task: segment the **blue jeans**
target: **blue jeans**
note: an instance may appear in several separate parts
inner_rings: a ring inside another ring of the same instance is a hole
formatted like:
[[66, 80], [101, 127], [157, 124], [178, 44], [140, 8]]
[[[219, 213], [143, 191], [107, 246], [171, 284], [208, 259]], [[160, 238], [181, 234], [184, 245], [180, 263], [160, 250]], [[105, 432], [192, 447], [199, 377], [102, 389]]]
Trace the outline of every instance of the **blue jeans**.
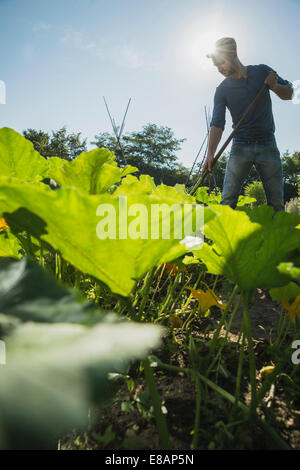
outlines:
[[232, 146], [229, 159], [227, 163], [223, 188], [221, 205], [229, 205], [234, 209], [237, 203], [241, 188], [250, 171], [253, 164], [254, 164], [262, 182], [266, 194], [267, 204], [273, 207], [275, 212], [284, 210], [283, 177], [280, 153], [277, 147], [275, 136], [267, 139], [253, 142], [245, 142], [234, 140]]

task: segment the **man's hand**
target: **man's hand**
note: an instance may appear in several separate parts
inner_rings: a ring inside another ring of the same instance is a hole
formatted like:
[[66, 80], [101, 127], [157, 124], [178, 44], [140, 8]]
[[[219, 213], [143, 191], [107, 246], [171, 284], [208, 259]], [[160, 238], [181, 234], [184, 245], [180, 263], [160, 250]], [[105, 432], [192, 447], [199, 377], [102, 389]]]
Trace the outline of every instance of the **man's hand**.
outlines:
[[286, 85], [282, 85], [278, 84], [278, 76], [276, 72], [270, 72], [268, 76], [266, 78], [264, 83], [268, 85], [270, 89], [271, 90], [280, 98], [284, 100], [291, 100], [293, 97], [293, 88], [292, 84]]
[[270, 72], [266, 78], [264, 82], [264, 83], [268, 85], [271, 90], [275, 89], [277, 84], [278, 76], [279, 75], [275, 72]]
[[207, 156], [202, 169], [201, 176], [203, 176], [206, 170], [210, 173], [213, 169], [213, 162], [215, 153], [223, 132], [223, 129], [217, 127], [213, 125], [210, 128], [209, 136], [208, 141], [208, 147]]
[[213, 163], [214, 157], [209, 155], [207, 156], [202, 169], [201, 175], [202, 177], [206, 170], [209, 172], [211, 172], [213, 168]]

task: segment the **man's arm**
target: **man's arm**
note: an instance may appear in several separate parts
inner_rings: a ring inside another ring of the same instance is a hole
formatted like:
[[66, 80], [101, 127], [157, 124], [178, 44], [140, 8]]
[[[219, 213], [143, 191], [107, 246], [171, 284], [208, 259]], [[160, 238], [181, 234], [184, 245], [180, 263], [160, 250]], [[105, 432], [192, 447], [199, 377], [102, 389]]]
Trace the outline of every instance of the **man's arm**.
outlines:
[[212, 166], [213, 160], [216, 150], [221, 138], [225, 125], [226, 104], [224, 96], [221, 88], [217, 87], [214, 97], [214, 106], [212, 119], [210, 125], [210, 129], [208, 139], [208, 149], [206, 159], [204, 163], [201, 175], [203, 175], [206, 170], [212, 171]]
[[293, 86], [290, 84], [286, 85], [280, 84], [278, 82], [278, 76], [276, 72], [270, 72], [266, 79], [264, 83], [267, 84], [272, 91], [283, 100], [291, 100], [293, 97]]
[[272, 91], [283, 100], [291, 100], [293, 97], [293, 87], [289, 85], [281, 85], [277, 83], [274, 88], [271, 88]]
[[212, 125], [210, 128], [208, 144], [208, 150], [205, 162], [204, 163], [201, 175], [202, 176], [206, 170], [210, 172], [212, 171], [212, 165], [215, 153], [222, 136], [223, 132], [223, 129], [217, 127]]

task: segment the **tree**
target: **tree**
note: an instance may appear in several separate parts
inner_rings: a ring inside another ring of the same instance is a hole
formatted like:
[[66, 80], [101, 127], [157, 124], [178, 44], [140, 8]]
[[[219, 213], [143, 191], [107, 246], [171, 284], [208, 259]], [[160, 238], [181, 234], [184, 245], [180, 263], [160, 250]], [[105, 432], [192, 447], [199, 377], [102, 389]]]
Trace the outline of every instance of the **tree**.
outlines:
[[[169, 185], [174, 185], [178, 183], [184, 184], [188, 175], [188, 169], [179, 163], [175, 152], [181, 149], [181, 143], [187, 139], [176, 139], [173, 132], [169, 127], [158, 126], [152, 122], [142, 127], [142, 131], [129, 133], [123, 136], [121, 140], [121, 144], [128, 164], [132, 165], [138, 168], [140, 174], [147, 174], [153, 177], [156, 184], [163, 183]], [[121, 165], [125, 164], [120, 150], [117, 146], [116, 138], [107, 132], [96, 135], [94, 141], [90, 143], [100, 148], [107, 148], [115, 153], [117, 162]]]
[[24, 137], [32, 142], [35, 150], [40, 153], [41, 156], [47, 157], [48, 153], [49, 153], [50, 139], [49, 134], [41, 130], [37, 131], [34, 129], [28, 129], [23, 132]]
[[282, 161], [283, 172], [284, 182], [284, 190], [285, 202], [297, 197], [297, 181], [299, 177], [300, 173], [300, 152], [296, 152], [292, 155], [287, 151], [283, 154]]
[[138, 160], [142, 154], [144, 163], [148, 166], [154, 166], [158, 168], [162, 168], [166, 167], [172, 169], [176, 168], [177, 158], [175, 152], [181, 149], [180, 144], [187, 139], [176, 139], [173, 132], [170, 128], [161, 126], [159, 128], [157, 125], [149, 123], [143, 127], [143, 131], [139, 132], [134, 132], [124, 137], [125, 144], [131, 157]]
[[292, 155], [287, 151], [283, 154], [282, 161], [283, 170], [284, 178], [284, 182], [291, 185], [295, 187], [295, 188], [297, 192], [297, 186], [298, 180], [300, 173], [300, 152], [296, 152]]
[[256, 199], [256, 201], [251, 205], [256, 206], [262, 205], [267, 203], [266, 198], [265, 192], [261, 181], [253, 181], [245, 187], [245, 196], [252, 197]]
[[52, 131], [52, 136], [41, 130], [37, 131], [33, 129], [28, 129], [23, 132], [24, 137], [31, 141], [36, 151], [38, 151], [41, 155], [47, 159], [54, 156], [67, 160], [72, 160], [81, 153], [87, 150], [86, 143], [86, 139], [82, 140], [81, 137], [81, 133], [74, 133], [68, 134], [65, 126], [56, 131]]

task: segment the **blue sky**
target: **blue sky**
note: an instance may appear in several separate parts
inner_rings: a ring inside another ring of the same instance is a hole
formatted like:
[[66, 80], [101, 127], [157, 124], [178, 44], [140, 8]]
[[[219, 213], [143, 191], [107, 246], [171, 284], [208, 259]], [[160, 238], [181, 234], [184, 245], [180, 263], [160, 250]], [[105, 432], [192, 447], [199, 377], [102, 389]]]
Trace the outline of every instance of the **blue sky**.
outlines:
[[[178, 138], [187, 138], [177, 156], [183, 164], [190, 167], [205, 135], [206, 129], [204, 106], [212, 108], [215, 88], [223, 79], [205, 55], [215, 40], [223, 36], [235, 37], [238, 44], [238, 54], [243, 65], [265, 63], [275, 69], [280, 76], [291, 81], [300, 80], [299, 54], [300, 40], [299, 24], [300, 0], [242, 2], [234, 0], [215, 1], [191, 0], [0, 0], [0, 32], [1, 54], [0, 79], [6, 83], [6, 105], [0, 105], [1, 126], [11, 127], [20, 132], [29, 127], [50, 131], [66, 125], [69, 132], [80, 132], [91, 141], [98, 132], [112, 131], [102, 97], [106, 98], [117, 124], [121, 122], [129, 98], [132, 98], [126, 121], [125, 132], [137, 131], [149, 122], [170, 127]], [[273, 94], [272, 98], [277, 142], [280, 152], [299, 150], [300, 106], [288, 101], [283, 101]], [[231, 132], [231, 117], [227, 110], [226, 126], [222, 142]]]

